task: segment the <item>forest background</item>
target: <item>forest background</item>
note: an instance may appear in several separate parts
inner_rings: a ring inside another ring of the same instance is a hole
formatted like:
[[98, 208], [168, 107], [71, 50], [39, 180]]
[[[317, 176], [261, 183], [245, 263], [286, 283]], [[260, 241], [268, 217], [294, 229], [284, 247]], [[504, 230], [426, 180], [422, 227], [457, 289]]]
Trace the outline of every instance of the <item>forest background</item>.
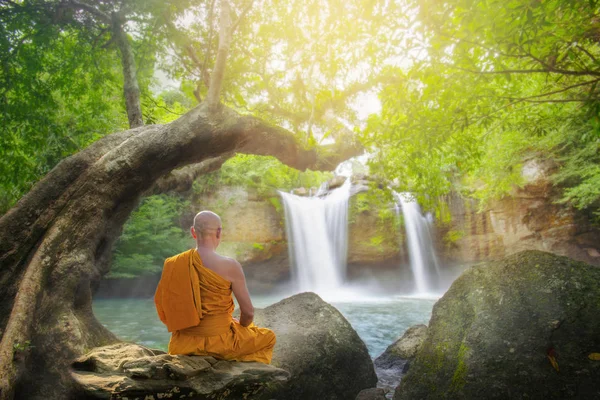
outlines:
[[[141, 1], [0, 1], [0, 213], [6, 213], [25, 193], [60, 161], [106, 135], [136, 126], [172, 122], [210, 95], [208, 78], [215, 69], [221, 20], [229, 14], [232, 37], [222, 90], [223, 103], [241, 113], [253, 115], [292, 131], [306, 148], [350, 137], [368, 150], [370, 174], [394, 183], [398, 191], [413, 192], [424, 207], [442, 216], [444, 194], [455, 192], [486, 202], [507, 195], [522, 182], [522, 163], [533, 158], [552, 162], [557, 201], [582, 210], [600, 223], [600, 63], [600, 8], [595, 1], [441, 1], [429, 0], [377, 1]], [[186, 235], [177, 222], [187, 200], [179, 193], [147, 196], [129, 220], [116, 247], [112, 276], [129, 276], [158, 271], [164, 258], [187, 246]], [[316, 186], [331, 175], [291, 169], [273, 158], [238, 155], [224, 162], [220, 170], [199, 177], [192, 189], [198, 194], [224, 184], [252, 188], [268, 199], [277, 190]], [[378, 97], [381, 110], [365, 119], [359, 101], [366, 95]], [[165, 90], [160, 84], [166, 79], [178, 85]]]

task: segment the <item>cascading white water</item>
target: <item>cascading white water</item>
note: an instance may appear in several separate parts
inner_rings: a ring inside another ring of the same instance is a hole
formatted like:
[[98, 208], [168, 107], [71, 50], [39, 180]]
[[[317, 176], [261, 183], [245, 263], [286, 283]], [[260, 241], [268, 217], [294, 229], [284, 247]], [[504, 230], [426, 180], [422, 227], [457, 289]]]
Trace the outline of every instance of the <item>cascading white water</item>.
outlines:
[[432, 224], [432, 219], [422, 215], [421, 209], [415, 199], [409, 194], [403, 193], [401, 194], [394, 192], [394, 195], [402, 211], [406, 233], [408, 248], [409, 259], [415, 282], [415, 294], [420, 295], [430, 294], [438, 290], [439, 272], [439, 265], [433, 244], [430, 228]]
[[336, 290], [343, 284], [345, 277], [348, 241], [348, 203], [351, 185], [349, 178], [344, 184], [325, 197], [302, 197], [287, 193], [280, 192], [284, 203], [286, 228], [293, 279], [299, 291], [312, 291], [323, 295]]

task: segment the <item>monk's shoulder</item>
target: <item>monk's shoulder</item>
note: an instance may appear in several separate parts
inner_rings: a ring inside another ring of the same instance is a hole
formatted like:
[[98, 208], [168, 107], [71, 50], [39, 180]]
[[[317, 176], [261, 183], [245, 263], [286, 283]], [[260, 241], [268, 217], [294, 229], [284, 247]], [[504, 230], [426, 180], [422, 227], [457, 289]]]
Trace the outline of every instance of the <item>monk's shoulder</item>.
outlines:
[[238, 261], [233, 258], [225, 256], [220, 256], [221, 260], [220, 261], [222, 265], [228, 269], [232, 269], [234, 270], [241, 269], [241, 265]]
[[176, 264], [185, 260], [187, 260], [189, 250], [188, 250], [173, 256], [166, 259], [165, 260], [164, 265], [167, 266]]
[[245, 279], [245, 275], [242, 267], [240, 263], [236, 260], [228, 257], [228, 268], [227, 266], [228, 272], [229, 277], [230, 275], [230, 280], [233, 282], [237, 282], [244, 281]]

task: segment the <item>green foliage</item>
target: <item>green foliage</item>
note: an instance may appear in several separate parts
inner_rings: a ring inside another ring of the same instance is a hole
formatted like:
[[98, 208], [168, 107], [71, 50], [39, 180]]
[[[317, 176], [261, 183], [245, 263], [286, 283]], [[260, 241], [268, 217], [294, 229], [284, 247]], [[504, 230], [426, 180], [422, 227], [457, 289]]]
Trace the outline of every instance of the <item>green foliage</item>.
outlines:
[[[600, 86], [599, 6], [595, 1], [455, 0], [408, 0], [400, 2], [355, 0], [308, 1], [300, 2], [266, 0], [254, 3], [235, 30], [222, 89], [224, 103], [294, 131], [306, 146], [346, 137], [352, 124], [362, 143], [371, 150], [370, 172], [397, 182], [396, 190], [414, 193], [420, 204], [445, 222], [448, 213], [440, 198], [455, 189], [485, 201], [508, 194], [515, 185], [522, 185], [522, 160], [534, 157], [554, 160], [558, 167], [552, 180], [562, 189], [561, 201], [579, 208], [598, 210], [600, 199]], [[111, 132], [126, 128], [120, 56], [105, 21], [69, 2], [35, 0], [0, 3], [0, 164], [0, 213], [5, 211], [60, 160]], [[137, 0], [126, 2], [98, 2], [87, 4], [106, 14], [121, 13], [134, 50], [146, 124], [171, 122], [206, 96], [206, 76], [214, 67], [218, 37], [218, 9], [210, 10], [216, 2]], [[196, 193], [206, 193], [221, 185], [236, 185], [255, 190], [261, 198], [276, 198], [275, 190], [317, 186], [330, 175], [291, 170], [274, 159], [238, 155], [194, 185]], [[365, 130], [351, 104], [358, 92], [381, 88], [382, 114], [371, 117]], [[156, 96], [150, 92], [157, 66], [182, 86]], [[382, 206], [380, 220], [390, 220], [392, 211]], [[183, 15], [194, 16], [192, 23], [181, 24]], [[242, 3], [232, 2], [237, 16]]]
[[109, 277], [116, 278], [129, 278], [142, 275], [156, 273], [161, 271], [165, 259], [181, 252], [193, 246], [193, 241], [188, 233], [183, 231], [178, 225], [178, 220], [180, 213], [190, 205], [178, 198], [166, 195], [155, 195], [144, 199], [138, 209], [134, 211], [125, 225], [121, 236], [116, 244], [114, 252], [114, 262]]
[[371, 239], [369, 244], [377, 247], [387, 238], [396, 236], [399, 229], [403, 225], [402, 215], [397, 215], [394, 210], [395, 206], [395, 202], [391, 190], [387, 188], [381, 188], [372, 182], [368, 191], [359, 193], [351, 198], [349, 208], [349, 223], [352, 224], [356, 222], [356, 217], [362, 213], [370, 213], [376, 216], [377, 234]]
[[206, 175], [193, 184], [194, 193], [203, 194], [210, 193], [220, 186], [237, 186], [256, 191], [259, 196], [270, 201], [276, 209], [281, 210], [281, 206], [278, 202], [277, 194], [278, 190], [288, 191], [298, 187], [317, 187], [325, 181], [333, 177], [333, 173], [307, 170], [302, 172], [285, 165], [273, 157], [239, 154], [224, 163], [220, 170]]
[[31, 345], [31, 341], [29, 340], [28, 340], [23, 343], [18, 343], [18, 342], [13, 345], [13, 350], [14, 348], [15, 352], [25, 352], [35, 347], [36, 346]]
[[[347, 123], [358, 124], [356, 110], [348, 106], [362, 89], [374, 88], [381, 80], [378, 73], [382, 68], [382, 61], [392, 56], [401, 39], [391, 34], [394, 27], [406, 23], [401, 4], [386, 1], [346, 0], [320, 0], [296, 1], [267, 0], [254, 3], [242, 23], [238, 26], [230, 51], [223, 89], [223, 101], [243, 113], [250, 113], [295, 132], [303, 144], [310, 147], [325, 140], [338, 137], [343, 132], [348, 130]], [[213, 67], [217, 38], [210, 29], [216, 27], [202, 20], [187, 27], [181, 28], [181, 33], [189, 38], [193, 47], [206, 60], [208, 71]], [[200, 83], [200, 95], [204, 96], [206, 88], [195, 69], [178, 58], [169, 63], [168, 68], [176, 78], [186, 81], [188, 93], [192, 92], [195, 84]], [[209, 14], [208, 1], [190, 9], [203, 16]], [[242, 7], [240, 2], [233, 2], [234, 7]]]
[[276, 212], [280, 215], [282, 215], [284, 210], [283, 211], [283, 206], [281, 201], [279, 197], [269, 197], [268, 200], [273, 207], [275, 208]]
[[383, 107], [381, 115], [371, 117], [367, 129], [360, 134], [362, 142], [374, 151], [370, 170], [399, 182], [398, 190], [414, 193], [425, 208], [436, 209], [444, 194], [458, 189], [484, 201], [502, 196], [523, 183], [521, 167], [525, 158], [552, 159], [559, 165], [553, 180], [564, 189], [562, 201], [580, 208], [598, 208], [600, 199], [599, 136], [598, 123], [600, 96], [598, 85], [600, 73], [597, 14], [599, 10], [596, 2], [551, 0], [540, 2], [517, 0], [455, 0], [447, 1], [406, 1], [412, 21], [411, 28], [403, 30], [404, 44], [397, 57], [406, 60], [401, 67], [389, 67], [389, 73], [402, 78], [379, 92]]
[[385, 241], [385, 237], [382, 235], [376, 235], [378, 236], [374, 236], [369, 239], [369, 243], [371, 246], [378, 247]]
[[[6, 211], [42, 177], [46, 174], [62, 159], [86, 147], [103, 136], [128, 127], [123, 90], [123, 79], [120, 54], [104, 21], [96, 20], [94, 14], [72, 8], [70, 3], [40, 0], [21, 2], [1, 2], [0, 7], [0, 132], [0, 214]], [[191, 102], [180, 92], [167, 92], [155, 99], [149, 89], [153, 79], [156, 56], [165, 44], [164, 24], [157, 24], [157, 17], [175, 16], [192, 3], [184, 1], [161, 2], [155, 1], [133, 1], [123, 8], [124, 20], [135, 19], [135, 24], [129, 24], [127, 28], [132, 34], [130, 39], [136, 58], [138, 81], [142, 94], [145, 123], [162, 123], [171, 121], [191, 107]], [[91, 6], [107, 14], [118, 11], [118, 3], [100, 2]]]
[[456, 242], [461, 239], [465, 236], [465, 232], [462, 230], [450, 230], [444, 235], [443, 240], [444, 242], [447, 247], [451, 247], [455, 246]]
[[110, 132], [126, 127], [127, 119], [119, 105], [122, 93], [118, 83], [119, 79], [118, 59], [112, 54], [101, 57], [98, 50], [85, 43], [86, 32], [70, 30], [63, 31], [49, 28], [38, 28], [41, 22], [32, 25], [31, 18], [21, 14], [0, 13], [0, 63], [4, 66], [0, 71], [0, 102], [2, 110], [0, 116], [0, 213], [5, 212], [19, 198], [30, 189], [37, 180], [48, 172], [62, 159]]

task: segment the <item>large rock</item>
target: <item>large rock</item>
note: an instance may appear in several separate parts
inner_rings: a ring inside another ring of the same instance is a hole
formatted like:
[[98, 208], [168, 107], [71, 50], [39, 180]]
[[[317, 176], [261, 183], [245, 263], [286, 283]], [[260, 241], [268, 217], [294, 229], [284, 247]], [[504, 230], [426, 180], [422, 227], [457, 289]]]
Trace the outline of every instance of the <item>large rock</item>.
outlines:
[[272, 365], [248, 362], [218, 361], [211, 357], [189, 356], [174, 356], [133, 344], [123, 343], [97, 348], [74, 362], [72, 373], [78, 387], [74, 399], [156, 398], [217, 399], [278, 399], [282, 400], [327, 399], [353, 399], [363, 389], [374, 387], [377, 381], [372, 362], [365, 345], [345, 318], [333, 307], [312, 293], [304, 293], [286, 299], [263, 310], [256, 310], [256, 324], [273, 329], [278, 334]]
[[600, 352], [600, 269], [568, 258], [538, 251], [526, 251], [497, 262], [472, 267], [457, 279], [445, 295], [434, 307], [426, 339], [414, 362], [395, 393], [394, 399], [569, 399], [600, 398], [600, 362], [587, 358], [591, 353]]
[[421, 324], [408, 328], [401, 337], [387, 348], [383, 353], [374, 360], [374, 364], [379, 380], [379, 386], [385, 387], [389, 391], [393, 392], [398, 385], [409, 366], [410, 361], [412, 361], [425, 340], [427, 332], [427, 326]]
[[72, 375], [78, 386], [72, 397], [76, 399], [158, 399], [162, 398], [187, 399], [270, 399], [278, 393], [282, 383], [287, 380], [289, 373], [275, 367], [255, 362], [244, 362], [218, 361], [212, 357], [190, 356], [173, 356], [157, 350], [151, 350], [135, 344], [121, 343], [94, 349], [74, 362]]
[[371, 389], [366, 389], [361, 391], [354, 400], [386, 400], [386, 392], [384, 389], [380, 388], [369, 388]]
[[270, 328], [278, 335], [272, 364], [290, 372], [291, 376], [285, 385], [284, 392], [280, 399], [312, 399], [345, 400], [355, 398], [361, 390], [376, 386], [377, 379], [371, 359], [364, 343], [340, 312], [313, 293], [302, 293], [283, 300], [262, 310], [257, 310], [255, 319], [256, 325]]
[[420, 324], [411, 327], [405, 331], [402, 337], [389, 346], [387, 348], [381, 355], [374, 360], [374, 363], [376, 367], [388, 369], [396, 367], [402, 367], [406, 361], [415, 357], [417, 352], [421, 347], [425, 339], [427, 332], [427, 325]]

